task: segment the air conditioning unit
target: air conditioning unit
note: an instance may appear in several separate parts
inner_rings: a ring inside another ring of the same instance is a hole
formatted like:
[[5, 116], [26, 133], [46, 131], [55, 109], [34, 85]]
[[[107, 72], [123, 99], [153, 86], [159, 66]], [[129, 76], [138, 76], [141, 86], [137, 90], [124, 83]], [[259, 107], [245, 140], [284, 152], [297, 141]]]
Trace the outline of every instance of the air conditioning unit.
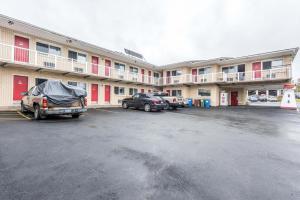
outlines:
[[84, 72], [83, 68], [75, 67], [74, 66], [74, 71], [79, 73], [83, 73]]
[[55, 68], [55, 63], [51, 62], [45, 62], [47, 61], [43, 62], [44, 66], [44, 67], [51, 68]]

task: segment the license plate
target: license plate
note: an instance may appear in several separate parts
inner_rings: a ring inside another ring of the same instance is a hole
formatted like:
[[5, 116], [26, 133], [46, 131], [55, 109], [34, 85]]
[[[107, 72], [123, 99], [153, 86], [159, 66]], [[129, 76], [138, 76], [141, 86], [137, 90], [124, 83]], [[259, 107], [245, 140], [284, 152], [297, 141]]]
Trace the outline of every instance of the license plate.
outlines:
[[66, 113], [71, 113], [72, 110], [71, 109], [67, 109], [63, 111]]

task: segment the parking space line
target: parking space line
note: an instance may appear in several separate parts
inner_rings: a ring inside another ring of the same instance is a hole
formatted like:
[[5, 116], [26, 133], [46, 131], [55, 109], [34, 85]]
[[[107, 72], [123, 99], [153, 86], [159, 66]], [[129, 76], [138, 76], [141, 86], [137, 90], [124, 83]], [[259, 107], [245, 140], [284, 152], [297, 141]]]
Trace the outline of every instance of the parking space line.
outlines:
[[31, 118], [25, 115], [19, 111], [17, 111], [18, 114], [25, 118], [29, 120], [33, 120]]

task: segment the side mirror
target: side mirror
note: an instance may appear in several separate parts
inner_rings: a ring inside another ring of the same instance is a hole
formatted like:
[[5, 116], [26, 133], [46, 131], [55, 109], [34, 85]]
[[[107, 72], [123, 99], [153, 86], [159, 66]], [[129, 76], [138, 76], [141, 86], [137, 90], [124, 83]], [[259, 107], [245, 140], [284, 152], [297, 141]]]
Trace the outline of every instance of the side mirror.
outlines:
[[21, 95], [24, 96], [28, 96], [28, 92], [22, 92]]

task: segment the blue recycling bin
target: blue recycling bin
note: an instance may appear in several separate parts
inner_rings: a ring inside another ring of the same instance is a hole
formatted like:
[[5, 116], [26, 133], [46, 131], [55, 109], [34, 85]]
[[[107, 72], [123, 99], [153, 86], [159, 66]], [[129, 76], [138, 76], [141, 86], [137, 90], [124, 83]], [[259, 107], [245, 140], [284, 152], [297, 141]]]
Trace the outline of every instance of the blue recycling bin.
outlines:
[[190, 107], [191, 108], [193, 104], [193, 102], [192, 98], [189, 98], [188, 101], [188, 107]]
[[204, 102], [204, 108], [205, 108], [209, 109], [211, 105], [210, 100], [211, 99], [205, 99]]

